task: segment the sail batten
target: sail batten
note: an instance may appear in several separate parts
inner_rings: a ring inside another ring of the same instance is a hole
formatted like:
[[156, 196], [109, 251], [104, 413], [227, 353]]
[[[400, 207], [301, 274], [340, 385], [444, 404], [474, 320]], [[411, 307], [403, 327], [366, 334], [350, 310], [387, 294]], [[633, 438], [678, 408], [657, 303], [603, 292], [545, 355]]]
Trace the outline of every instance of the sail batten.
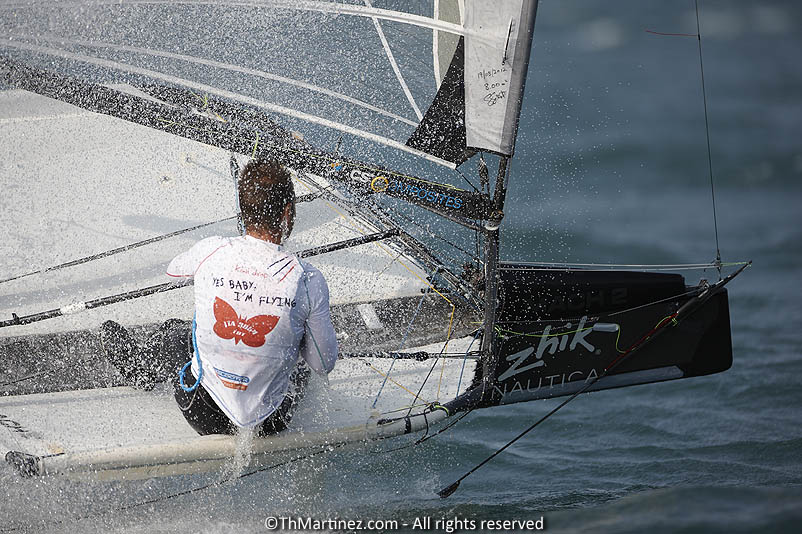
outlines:
[[[453, 169], [480, 150], [509, 155], [513, 154], [537, 0], [500, 0], [496, 2], [453, 0], [419, 0], [402, 6], [380, 0], [270, 0], [143, 0], [32, 2], [9, 4], [0, 7], [15, 14], [0, 23], [0, 39], [6, 37], [6, 48], [25, 48], [19, 41], [43, 48], [26, 48], [30, 52], [60, 57], [135, 76], [147, 76], [255, 106], [293, 121], [291, 128], [322, 136], [323, 143], [340, 143], [334, 135], [347, 134]], [[396, 162], [399, 155], [377, 156], [382, 162]], [[97, 76], [79, 66], [79, 76]], [[249, 14], [244, 20], [231, 14], [237, 12]]]
[[[377, 17], [372, 17], [373, 22], [384, 49], [398, 81], [402, 89], [418, 119], [421, 120], [423, 116], [401, 72], [379, 21]], [[370, 0], [363, 0], [368, 8], [372, 7]]]
[[[179, 60], [263, 78], [315, 92], [355, 105], [411, 126], [417, 126], [417, 122], [348, 95], [300, 80], [286, 77], [261, 70], [184, 54], [170, 52], [161, 50], [123, 45], [100, 41], [90, 41], [71, 39], [59, 36], [37, 35], [36, 40], [87, 47], [103, 48]], [[26, 36], [10, 34], [6, 37], [17, 39], [30, 39]]]
[[455, 168], [455, 164], [407, 146], [395, 140], [324, 118], [283, 106], [263, 101], [258, 99], [189, 80], [124, 63], [102, 59], [10, 40], [0, 39], [5, 46], [23, 49], [69, 59], [81, 61], [107, 68], [116, 69], [168, 82], [261, 108], [271, 112], [280, 114], [313, 124], [317, 124], [412, 154], [451, 169]]
[[[264, 2], [220, 0], [92, 0], [91, 6], [109, 5], [113, 6], [158, 5], [178, 6], [185, 5], [245, 7], [266, 8], [284, 8], [290, 10], [350, 15], [398, 22], [429, 29], [447, 32], [459, 35], [466, 35], [466, 30], [460, 25], [441, 21], [430, 18], [401, 11], [397, 11], [351, 4], [343, 4], [335, 2], [315, 1], [286, 1], [276, 0]], [[49, 0], [38, 2], [29, 2], [0, 5], [0, 10], [25, 8], [33, 5], [59, 7], [76, 7], [85, 6], [87, 2], [76, 1], [54, 2]]]

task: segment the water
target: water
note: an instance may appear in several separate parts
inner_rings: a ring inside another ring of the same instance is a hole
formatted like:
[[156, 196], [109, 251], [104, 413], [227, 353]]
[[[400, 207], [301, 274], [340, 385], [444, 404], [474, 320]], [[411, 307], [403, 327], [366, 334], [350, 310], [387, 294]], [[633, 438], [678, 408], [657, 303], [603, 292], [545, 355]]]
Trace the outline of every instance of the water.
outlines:
[[[754, 266], [730, 285], [734, 364], [726, 374], [584, 395], [471, 477], [446, 501], [434, 495], [555, 405], [546, 401], [485, 410], [470, 415], [450, 431], [421, 445], [390, 454], [349, 453], [297, 463], [190, 495], [78, 521], [74, 518], [178, 491], [182, 483], [144, 482], [135, 486], [89, 486], [54, 480], [20, 480], [2, 467], [0, 477], [5, 496], [0, 528], [28, 523], [40, 531], [133, 532], [264, 532], [266, 516], [395, 520], [412, 525], [416, 518], [488, 520], [544, 519], [549, 532], [797, 532], [802, 521], [802, 366], [801, 309], [802, 201], [802, 72], [798, 59], [802, 10], [797, 2], [746, 2], [704, 1], [701, 8], [704, 53], [721, 254], [725, 261], [754, 260]], [[696, 39], [655, 36], [642, 31], [695, 32], [691, 3], [643, 6], [641, 2], [563, 2], [542, 0], [503, 232], [504, 259], [628, 263], [708, 262], [716, 255]], [[715, 271], [688, 275], [716, 278]]]

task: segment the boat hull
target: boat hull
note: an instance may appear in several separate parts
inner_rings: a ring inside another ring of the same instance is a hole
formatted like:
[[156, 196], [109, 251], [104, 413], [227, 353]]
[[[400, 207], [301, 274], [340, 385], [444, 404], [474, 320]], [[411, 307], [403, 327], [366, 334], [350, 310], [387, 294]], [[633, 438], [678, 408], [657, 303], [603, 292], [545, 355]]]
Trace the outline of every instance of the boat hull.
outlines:
[[[590, 383], [590, 391], [713, 374], [727, 370], [732, 364], [732, 348], [727, 291], [721, 287], [678, 322], [669, 318], [700, 291], [700, 287], [686, 287], [682, 276], [672, 274], [614, 271], [588, 271], [529, 268], [508, 265], [501, 269], [501, 293], [498, 329], [499, 356], [495, 364], [493, 386], [482, 401], [486, 405], [506, 404], [573, 394]], [[603, 371], [616, 363], [605, 377]], [[653, 333], [658, 326], [661, 334]]]

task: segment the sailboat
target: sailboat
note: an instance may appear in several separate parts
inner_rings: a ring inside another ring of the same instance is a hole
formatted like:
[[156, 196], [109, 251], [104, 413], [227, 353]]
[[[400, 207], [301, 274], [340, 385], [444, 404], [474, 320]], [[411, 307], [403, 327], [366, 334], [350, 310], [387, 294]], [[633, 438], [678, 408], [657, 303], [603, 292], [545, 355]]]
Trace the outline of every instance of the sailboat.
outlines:
[[[97, 1], [88, 8], [78, 1], [5, 3], [0, 42], [0, 81], [6, 85], [6, 110], [24, 110], [8, 118], [5, 135], [16, 140], [10, 157], [23, 159], [47, 141], [26, 139], [20, 130], [45, 121], [61, 148], [74, 155], [56, 190], [89, 184], [110, 222], [99, 223], [88, 213], [74, 215], [98, 242], [64, 260], [41, 266], [42, 251], [0, 273], [4, 317], [0, 321], [7, 361], [37, 362], [6, 380], [6, 396], [0, 397], [0, 453], [24, 476], [54, 475], [97, 480], [127, 480], [208, 472], [225, 468], [237, 451], [235, 437], [194, 435], [163, 390], [144, 392], [122, 384], [113, 371], [85, 355], [99, 352], [96, 331], [101, 320], [118, 312], [145, 335], [155, 322], [176, 314], [191, 314], [188, 288], [158, 279], [158, 262], [146, 256], [93, 268], [158, 243], [167, 250], [170, 237], [181, 239], [207, 222], [172, 226], [169, 233], [119, 245], [120, 236], [150, 216], [189, 222], [199, 205], [213, 205], [215, 223], [234, 231], [236, 169], [249, 158], [275, 158], [293, 171], [299, 198], [299, 227], [289, 248], [319, 266], [331, 288], [334, 319], [343, 355], [329, 383], [330, 413], [324, 420], [299, 419], [287, 432], [251, 443], [250, 465], [256, 469], [352, 445], [410, 435], [427, 436], [477, 409], [557, 397], [570, 401], [584, 392], [708, 375], [728, 370], [733, 360], [726, 284], [744, 269], [693, 285], [676, 273], [500, 261], [499, 248], [537, 9], [536, 0], [387, 2], [283, 1]], [[158, 176], [157, 185], [120, 172], [130, 160]], [[62, 174], [33, 157], [20, 174]], [[41, 310], [32, 307], [72, 292], [80, 298]], [[77, 248], [44, 232], [49, 247]], [[82, 120], [104, 139], [81, 137]], [[110, 187], [131, 190], [124, 205]], [[55, 278], [72, 269], [80, 273], [65, 283]], [[695, 266], [722, 271], [720, 261]], [[123, 222], [113, 223], [119, 210], [128, 214]], [[27, 291], [34, 279], [41, 292]]]

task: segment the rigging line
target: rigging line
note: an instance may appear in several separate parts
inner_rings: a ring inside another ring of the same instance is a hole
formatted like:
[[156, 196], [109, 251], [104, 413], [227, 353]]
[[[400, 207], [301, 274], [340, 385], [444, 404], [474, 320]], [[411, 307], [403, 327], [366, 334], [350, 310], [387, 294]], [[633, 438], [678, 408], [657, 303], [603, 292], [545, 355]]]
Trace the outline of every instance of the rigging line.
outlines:
[[[453, 321], [455, 307], [453, 303], [442, 293], [427, 280], [423, 278], [409, 267], [403, 262], [397, 259], [395, 260], [411, 274], [418, 279], [447, 302], [452, 308], [451, 320]], [[349, 221], [349, 218], [345, 217], [333, 204], [326, 202], [327, 205], [345, 219]], [[392, 253], [379, 243], [375, 245], [392, 257]], [[451, 322], [449, 325], [449, 333], [451, 328]], [[361, 233], [365, 233], [361, 230], [357, 229]]]
[[703, 100], [708, 166], [709, 170], [714, 228], [716, 247], [716, 259], [713, 265], [718, 271], [720, 281], [722, 277], [720, 248], [717, 221], [717, 214], [715, 196], [710, 137], [709, 120], [703, 63], [703, 57], [701, 41], [700, 19], [699, 15], [698, 0], [694, 0], [697, 34], [659, 32], [646, 29], [647, 33], [664, 36], [696, 37], [698, 43], [698, 47], [700, 71], [700, 77]]
[[[605, 271], [609, 269], [620, 268], [631, 268], [655, 270], [704, 270], [717, 267], [715, 262], [695, 264], [618, 264], [596, 263], [579, 263], [557, 262], [532, 262], [520, 261], [515, 265], [553, 267], [602, 267], [606, 269], [599, 269]], [[732, 262], [725, 265], [742, 265], [748, 262]], [[516, 269], [516, 267], [511, 267], [504, 266], [503, 270], [525, 270], [523, 269]]]
[[434, 357], [452, 359], [470, 359], [477, 360], [481, 356], [479, 351], [456, 352], [440, 353], [432, 353], [424, 351], [405, 352], [399, 349], [398, 351], [383, 351], [351, 352], [339, 353], [338, 359], [374, 358], [424, 361]]
[[[469, 304], [471, 307], [476, 308], [476, 303], [470, 299], [475, 293], [475, 288], [463, 282], [446, 267], [444, 262], [435, 256], [432, 252], [427, 249], [425, 244], [420, 242], [410, 234], [406, 232], [402, 232], [402, 242], [415, 253], [417, 253], [420, 260], [424, 263], [424, 267], [434, 271], [436, 273], [443, 272], [446, 280], [455, 290], [453, 294]], [[398, 224], [387, 214], [382, 211], [382, 207], [378, 205], [375, 201], [370, 200], [367, 205], [367, 209], [377, 217], [385, 224], [394, 227], [398, 227]], [[405, 237], [412, 241], [411, 245], [405, 241]], [[450, 304], [449, 299], [444, 299]]]
[[[181, 278], [176, 282], [168, 282], [131, 291], [82, 302], [73, 303], [62, 307], [21, 317], [14, 312], [10, 320], [0, 321], [0, 328], [27, 324], [109, 305], [158, 293], [186, 287], [194, 283], [192, 278]], [[299, 257], [307, 257], [326, 253], [387, 238], [394, 234], [389, 233], [394, 230], [379, 232], [329, 244], [302, 251], [295, 253]]]
[[[389, 371], [386, 375], [378, 369], [373, 366], [368, 362], [363, 362], [370, 368], [385, 378], [384, 383], [389, 381], [397, 386], [403, 390], [409, 393], [414, 396], [416, 401], [420, 397], [415, 394], [403, 385], [395, 380], [389, 377]], [[328, 206], [328, 207], [344, 219], [349, 222], [354, 229], [359, 233], [364, 234], [364, 230], [357, 225], [351, 220], [355, 217], [347, 217], [340, 211], [331, 203], [325, 200], [324, 201]], [[299, 182], [305, 187], [311, 191], [311, 186], [299, 177]], [[451, 327], [451, 322], [453, 322], [455, 308], [452, 304], [452, 310], [451, 321], [449, 324], [449, 332]], [[412, 271], [407, 268], [397, 257], [392, 259], [394, 261], [398, 261], [398, 263], [405, 267], [408, 271], [412, 273]], [[388, 250], [380, 246], [379, 248], [383, 251], [387, 253], [392, 257]], [[391, 364], [391, 370], [394, 363], [394, 360]], [[419, 280], [421, 278], [418, 276]]]
[[[407, 406], [403, 406], [403, 407], [395, 409], [382, 412], [382, 415], [387, 415], [400, 412], [405, 410], [409, 407]], [[425, 408], [431, 405], [425, 403], [421, 403], [421, 404], [414, 405], [411, 407], [416, 408]]]
[[31, 39], [90, 47], [99, 47], [173, 59], [199, 64], [263, 78], [302, 88], [344, 101], [380, 114], [412, 126], [418, 126], [415, 122], [350, 96], [302, 81], [259, 70], [197, 57], [154, 49], [121, 45], [100, 41], [87, 41], [47, 35], [28, 36], [15, 34], [7, 34], [8, 37]]
[[[650, 269], [655, 268], [678, 268], [701, 269], [711, 268], [715, 266], [714, 262], [700, 263], [672, 264], [622, 264], [600, 263], [585, 263], [563, 262], [554, 262], [522, 261], [516, 263], [516, 265], [553, 266], [588, 266], [599, 267], [622, 268], [646, 268]], [[512, 269], [511, 266], [506, 269]]]
[[[409, 333], [414, 322], [421, 308], [425, 298], [424, 294], [420, 299], [417, 307], [407, 327], [399, 347], [398, 351], [403, 350]], [[382, 383], [373, 402], [372, 407], [375, 408], [391, 372], [392, 372], [396, 359], [393, 359], [385, 377], [385, 379]]]
[[408, 216], [397, 210], [391, 206], [382, 204], [382, 207], [392, 212], [409, 223], [415, 226], [429, 234], [432, 237], [440, 240], [466, 255], [473, 260], [477, 260], [482, 263], [480, 256], [466, 250], [436, 233], [435, 233], [422, 224], [417, 222], [414, 218]]
[[[414, 276], [430, 288], [430, 290], [436, 293], [448, 303], [452, 308], [452, 322], [455, 308], [454, 304], [434, 287], [428, 280], [424, 279], [418, 274], [414, 272], [404, 263], [397, 260], [400, 265], [401, 265]], [[386, 223], [387, 215], [382, 213], [376, 213], [377, 206], [374, 202], [366, 207], [385, 224], [397, 228], [397, 224], [393, 222], [389, 223]], [[364, 219], [361, 213], [355, 212], [347, 206], [340, 206], [353, 217]], [[443, 269], [447, 271], [440, 261], [429, 254], [429, 255], [433, 259], [428, 262], [433, 263], [437, 269]], [[319, 190], [323, 195], [324, 189], [311, 178], [308, 175], [306, 178], [312, 183], [315, 188]], [[328, 206], [347, 220], [333, 205], [327, 203]], [[382, 246], [377, 244], [385, 253], [392, 256], [391, 252]], [[329, 195], [333, 200], [335, 204], [339, 204], [337, 197], [333, 196], [329, 194]], [[310, 187], [299, 179], [304, 186], [308, 188]], [[371, 206], [375, 207], [376, 209], [372, 208]], [[425, 264], [427, 262], [423, 260]]]
[[453, 163], [408, 146], [398, 141], [364, 130], [315, 115], [297, 110], [230, 91], [217, 88], [201, 83], [121, 62], [108, 60], [20, 42], [0, 37], [0, 44], [14, 48], [23, 49], [82, 62], [164, 81], [191, 89], [207, 92], [216, 96], [264, 109], [271, 112], [302, 120], [356, 136], [386, 146], [409, 153], [451, 169], [457, 166]]
[[[379, 37], [388, 59], [399, 82], [403, 90], [419, 121], [422, 121], [423, 116], [412, 95], [405, 81], [398, 65], [396, 62], [391, 49], [377, 17], [371, 17]], [[370, 0], [364, 0], [365, 5], [369, 8], [373, 7]]]
[[375, 367], [368, 362], [363, 360], [358, 359], [355, 361], [359, 361], [363, 363], [368, 367], [377, 373], [381, 376], [386, 378], [390, 382], [397, 386], [414, 397], [414, 399], [411, 406], [414, 406], [414, 402], [419, 399], [426, 403], [427, 401], [421, 398], [409, 389], [402, 384], [393, 379], [388, 377], [385, 373]]
[[[425, 244], [419, 241], [409, 233], [401, 231], [401, 240], [404, 245], [412, 250], [412, 252], [418, 254], [417, 258], [424, 264], [424, 268], [435, 273], [444, 273], [443, 277], [449, 285], [456, 290], [452, 293], [465, 302], [474, 309], [478, 309], [476, 303], [471, 299], [475, 292], [475, 288], [467, 285], [449, 270], [445, 263], [435, 256], [432, 252], [427, 249]], [[400, 227], [388, 214], [383, 212], [381, 207], [375, 201], [370, 200], [365, 207], [382, 222], [386, 225], [396, 228]], [[407, 241], [407, 239], [411, 241], [411, 246]]]
[[25, 273], [1, 280], [0, 284], [38, 274], [40, 274], [78, 265], [127, 251], [173, 237], [199, 229], [228, 221], [235, 220], [238, 216], [231, 216], [215, 221], [205, 223], [150, 238], [103, 252], [42, 269]]
[[711, 191], [714, 224], [716, 247], [716, 261], [720, 281], [722, 277], [721, 268], [721, 258], [719, 242], [715, 196], [711, 150], [708, 111], [705, 84], [701, 38], [699, 15], [698, 0], [694, 0], [695, 8], [700, 69], [703, 98], [708, 161]]
[[[442, 298], [450, 305], [451, 309], [445, 342], [443, 347], [441, 353], [445, 352], [451, 339], [453, 324], [456, 310], [456, 306], [441, 292], [435, 286], [408, 267], [405, 263], [396, 258], [395, 261], [407, 270], [411, 274], [425, 284]], [[332, 209], [345, 219], [349, 221], [334, 205], [328, 202], [323, 201]], [[376, 241], [376, 246], [392, 257], [392, 253]], [[415, 396], [416, 401], [419, 397], [420, 391]], [[356, 231], [362, 232], [363, 231], [355, 226]], [[425, 385], [425, 379], [420, 389]], [[301, 182], [308, 188], [309, 186]]]
[[468, 178], [457, 168], [453, 169], [463, 178], [465, 182], [467, 182], [470, 186], [476, 193], [480, 193], [480, 192]]
[[401, 446], [375, 452], [374, 454], [382, 454], [395, 452], [417, 446], [445, 432], [454, 426], [470, 413], [473, 411], [473, 408], [467, 410], [456, 419], [433, 434], [429, 435], [428, 434], [406, 444]]
[[480, 327], [476, 332], [471, 342], [466, 350], [463, 360], [459, 378], [456, 390], [457, 397], [459, 395], [460, 387], [468, 357], [470, 350], [482, 331]]
[[[201, 224], [143, 240], [103, 252], [78, 259], [69, 261], [61, 264], [11, 277], [6, 279], [0, 280], [0, 284], [8, 282], [37, 274], [40, 274], [78, 265], [124, 252], [150, 244], [209, 226], [237, 219], [239, 215], [224, 218], [219, 220]], [[304, 195], [297, 198], [296, 202], [305, 202], [313, 200], [318, 197], [315, 195]]]
[[440, 398], [440, 392], [443, 380], [445, 367], [446, 365], [446, 358], [441, 354], [442, 357], [441, 370], [435, 397], [435, 398], [438, 402]]
[[652, 34], [664, 36], [670, 36], [693, 37], [697, 37], [697, 34], [678, 33], [674, 33], [660, 32], [647, 29], [644, 30], [644, 31]]
[[[442, 354], [444, 353], [450, 340], [450, 329], [449, 331], [449, 335], [443, 347], [437, 357], [434, 361], [422, 383], [418, 391], [415, 395], [415, 399], [412, 404], [414, 404], [420, 398], [420, 394], [425, 386]], [[412, 408], [410, 408], [405, 416], [409, 417], [412, 411]], [[438, 395], [439, 393], [439, 383], [438, 385]], [[453, 312], [452, 317], [453, 319]]]
[[564, 335], [581, 332], [594, 329], [592, 325], [581, 329], [577, 329], [569, 331], [565, 331], [557, 333], [540, 334], [520, 332], [502, 328], [496, 325], [496, 332], [501, 333], [517, 336], [534, 337], [541, 338], [558, 337]]
[[[320, 184], [312, 178], [310, 174], [306, 173], [302, 179], [296, 172], [295, 176], [298, 182], [310, 192], [314, 189], [318, 191], [317, 195], [323, 198], [324, 202], [327, 200], [337, 203], [343, 200], [333, 193], [339, 191], [332, 185], [324, 186]], [[347, 212], [353, 219], [358, 219], [367, 226], [361, 213], [357, 212], [353, 206], [346, 205], [342, 205], [343, 210]], [[336, 220], [334, 221], [337, 225], [350, 230], [354, 229]], [[336, 212], [327, 201], [326, 204], [331, 210]], [[347, 220], [341, 213], [337, 212], [343, 218]], [[360, 229], [356, 233], [364, 233]]]

